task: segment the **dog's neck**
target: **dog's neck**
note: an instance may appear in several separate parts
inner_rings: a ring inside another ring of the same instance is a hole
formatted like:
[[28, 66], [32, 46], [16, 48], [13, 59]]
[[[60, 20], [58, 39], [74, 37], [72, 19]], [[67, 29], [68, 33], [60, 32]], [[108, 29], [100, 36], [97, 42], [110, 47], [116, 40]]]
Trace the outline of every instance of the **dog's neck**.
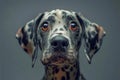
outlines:
[[43, 80], [79, 80], [80, 73], [79, 68], [79, 63], [78, 62], [74, 62], [76, 63], [61, 65], [49, 65], [45, 66], [45, 75]]

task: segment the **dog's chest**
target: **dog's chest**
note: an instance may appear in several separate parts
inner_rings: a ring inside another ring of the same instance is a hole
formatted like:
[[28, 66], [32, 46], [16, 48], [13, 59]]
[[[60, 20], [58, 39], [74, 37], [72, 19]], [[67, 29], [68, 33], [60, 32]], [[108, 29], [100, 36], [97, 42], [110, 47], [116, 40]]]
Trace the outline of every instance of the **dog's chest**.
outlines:
[[78, 69], [76, 64], [72, 64], [74, 65], [68, 65], [60, 66], [56, 65], [52, 66], [48, 66], [46, 67], [46, 71], [45, 80], [77, 80], [79, 77], [78, 72], [79, 74]]

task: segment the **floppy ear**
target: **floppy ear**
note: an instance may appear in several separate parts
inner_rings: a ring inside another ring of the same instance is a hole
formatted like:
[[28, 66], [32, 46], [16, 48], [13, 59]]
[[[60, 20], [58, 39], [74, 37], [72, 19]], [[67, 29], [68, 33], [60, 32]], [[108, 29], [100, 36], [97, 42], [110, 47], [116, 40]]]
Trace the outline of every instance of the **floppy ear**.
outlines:
[[37, 36], [37, 28], [39, 24], [39, 23], [41, 20], [43, 16], [43, 14], [39, 14], [41, 15], [37, 16], [37, 18], [35, 18], [35, 19], [28, 22], [21, 28], [20, 28], [16, 34], [16, 37], [20, 45], [24, 50], [26, 52], [28, 52], [26, 53], [32, 57], [32, 68], [34, 65], [37, 57], [38, 51], [39, 42]]
[[78, 15], [77, 13], [77, 17], [83, 29], [83, 36], [85, 44], [85, 51], [88, 62], [91, 63], [91, 60], [92, 58], [95, 54], [100, 48], [102, 44], [103, 38], [105, 36], [105, 32], [103, 28], [97, 24], [95, 23], [90, 22], [89, 20], [85, 18], [81, 15]]

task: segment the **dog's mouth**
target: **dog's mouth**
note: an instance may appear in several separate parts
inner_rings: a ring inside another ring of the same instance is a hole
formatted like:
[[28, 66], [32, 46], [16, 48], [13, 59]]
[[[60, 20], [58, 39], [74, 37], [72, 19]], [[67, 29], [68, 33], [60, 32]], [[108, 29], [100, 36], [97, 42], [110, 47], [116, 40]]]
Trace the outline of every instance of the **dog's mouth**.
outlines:
[[[52, 55], [50, 59], [49, 58], [49, 63], [52, 64], [62, 64], [67, 60], [67, 56], [63, 53], [55, 53], [55, 55]], [[57, 54], [57, 55], [56, 56], [56, 54]]]
[[63, 65], [67, 63], [65, 62], [69, 63], [67, 62], [72, 63], [74, 63], [76, 59], [76, 54], [74, 50], [68, 50], [67, 52], [63, 52], [57, 51], [52, 53], [50, 52], [46, 52], [44, 57], [43, 55], [42, 62], [45, 66], [46, 65]]

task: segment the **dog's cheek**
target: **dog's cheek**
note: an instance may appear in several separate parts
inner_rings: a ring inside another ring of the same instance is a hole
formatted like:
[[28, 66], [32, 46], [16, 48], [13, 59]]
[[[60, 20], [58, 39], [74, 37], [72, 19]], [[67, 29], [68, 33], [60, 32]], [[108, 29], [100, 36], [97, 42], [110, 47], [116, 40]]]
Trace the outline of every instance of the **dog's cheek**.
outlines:
[[44, 33], [40, 31], [39, 34], [40, 34], [39, 37], [40, 35], [39, 40], [40, 43], [39, 44], [41, 50], [43, 50], [47, 49], [47, 48], [49, 45], [48, 46], [49, 40], [48, 38], [50, 37], [48, 37], [49, 33], [50, 32], [46, 32]]
[[69, 37], [70, 48], [75, 48], [76, 44], [76, 38], [74, 33], [70, 31], [69, 34], [68, 38]]

